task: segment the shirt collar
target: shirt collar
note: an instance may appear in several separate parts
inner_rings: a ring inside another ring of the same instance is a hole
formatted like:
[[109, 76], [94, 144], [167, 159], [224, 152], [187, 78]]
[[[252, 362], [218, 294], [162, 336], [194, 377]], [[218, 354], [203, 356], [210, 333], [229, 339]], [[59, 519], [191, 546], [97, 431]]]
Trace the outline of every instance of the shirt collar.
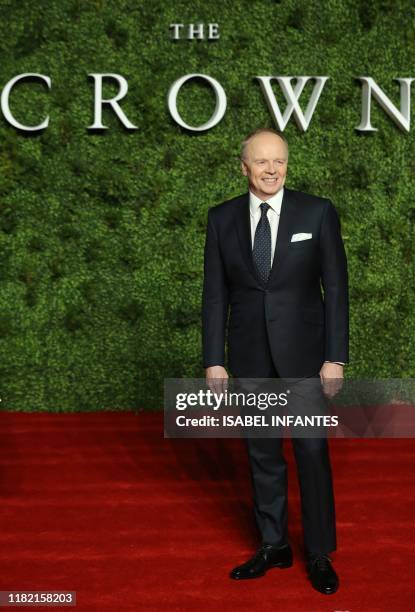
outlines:
[[270, 197], [265, 200], [261, 200], [249, 189], [250, 213], [251, 215], [255, 215], [259, 209], [260, 205], [263, 201], [266, 201], [275, 212], [280, 215], [281, 208], [284, 190], [283, 186], [277, 193]]

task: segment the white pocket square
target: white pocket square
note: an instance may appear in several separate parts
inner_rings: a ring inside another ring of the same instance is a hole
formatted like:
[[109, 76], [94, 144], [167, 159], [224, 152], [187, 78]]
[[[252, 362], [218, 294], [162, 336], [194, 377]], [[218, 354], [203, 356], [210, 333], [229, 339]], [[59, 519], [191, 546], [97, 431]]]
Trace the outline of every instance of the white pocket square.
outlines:
[[292, 235], [291, 242], [296, 242], [310, 239], [312, 238], [312, 234], [310, 233], [298, 233]]

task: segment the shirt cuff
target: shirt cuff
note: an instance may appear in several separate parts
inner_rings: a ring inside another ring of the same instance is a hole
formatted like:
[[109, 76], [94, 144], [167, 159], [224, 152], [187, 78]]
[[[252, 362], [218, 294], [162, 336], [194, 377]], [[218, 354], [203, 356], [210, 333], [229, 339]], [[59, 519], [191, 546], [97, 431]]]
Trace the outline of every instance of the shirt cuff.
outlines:
[[330, 363], [335, 363], [339, 365], [345, 366], [346, 364], [343, 362], [334, 361], [334, 362], [333, 361], [325, 360], [325, 363]]

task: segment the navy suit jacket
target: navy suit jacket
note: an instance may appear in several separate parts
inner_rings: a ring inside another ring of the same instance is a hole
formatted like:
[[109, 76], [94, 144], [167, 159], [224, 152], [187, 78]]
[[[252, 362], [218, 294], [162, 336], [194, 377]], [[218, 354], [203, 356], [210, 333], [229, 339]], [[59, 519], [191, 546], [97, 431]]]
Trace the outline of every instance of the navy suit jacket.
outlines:
[[[204, 262], [204, 277], [202, 301], [202, 328], [203, 366], [226, 365], [234, 376], [242, 377], [262, 376], [263, 362], [270, 349], [273, 364], [281, 377], [306, 377], [317, 376], [325, 360], [348, 362], [348, 277], [346, 256], [337, 212], [330, 200], [284, 187], [277, 239], [272, 268], [267, 283], [263, 284], [258, 276], [252, 254], [249, 200], [249, 192], [210, 208], [208, 214]], [[309, 233], [313, 238], [291, 243], [292, 234]], [[228, 364], [225, 363], [225, 348], [227, 344]]]

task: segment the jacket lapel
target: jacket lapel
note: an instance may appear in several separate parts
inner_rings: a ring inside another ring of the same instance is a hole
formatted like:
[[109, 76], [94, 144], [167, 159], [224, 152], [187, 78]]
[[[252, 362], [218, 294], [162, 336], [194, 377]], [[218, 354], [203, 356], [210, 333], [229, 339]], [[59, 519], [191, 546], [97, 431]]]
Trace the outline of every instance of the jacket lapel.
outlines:
[[236, 217], [236, 227], [243, 257], [250, 272], [258, 282], [259, 282], [252, 254], [251, 222], [250, 219], [249, 196], [249, 192], [241, 196], [241, 201], [237, 208]]
[[281, 208], [276, 243], [273, 262], [268, 281], [267, 286], [270, 286], [276, 279], [286, 256], [298, 213], [295, 199], [293, 191], [284, 187], [284, 191]]

